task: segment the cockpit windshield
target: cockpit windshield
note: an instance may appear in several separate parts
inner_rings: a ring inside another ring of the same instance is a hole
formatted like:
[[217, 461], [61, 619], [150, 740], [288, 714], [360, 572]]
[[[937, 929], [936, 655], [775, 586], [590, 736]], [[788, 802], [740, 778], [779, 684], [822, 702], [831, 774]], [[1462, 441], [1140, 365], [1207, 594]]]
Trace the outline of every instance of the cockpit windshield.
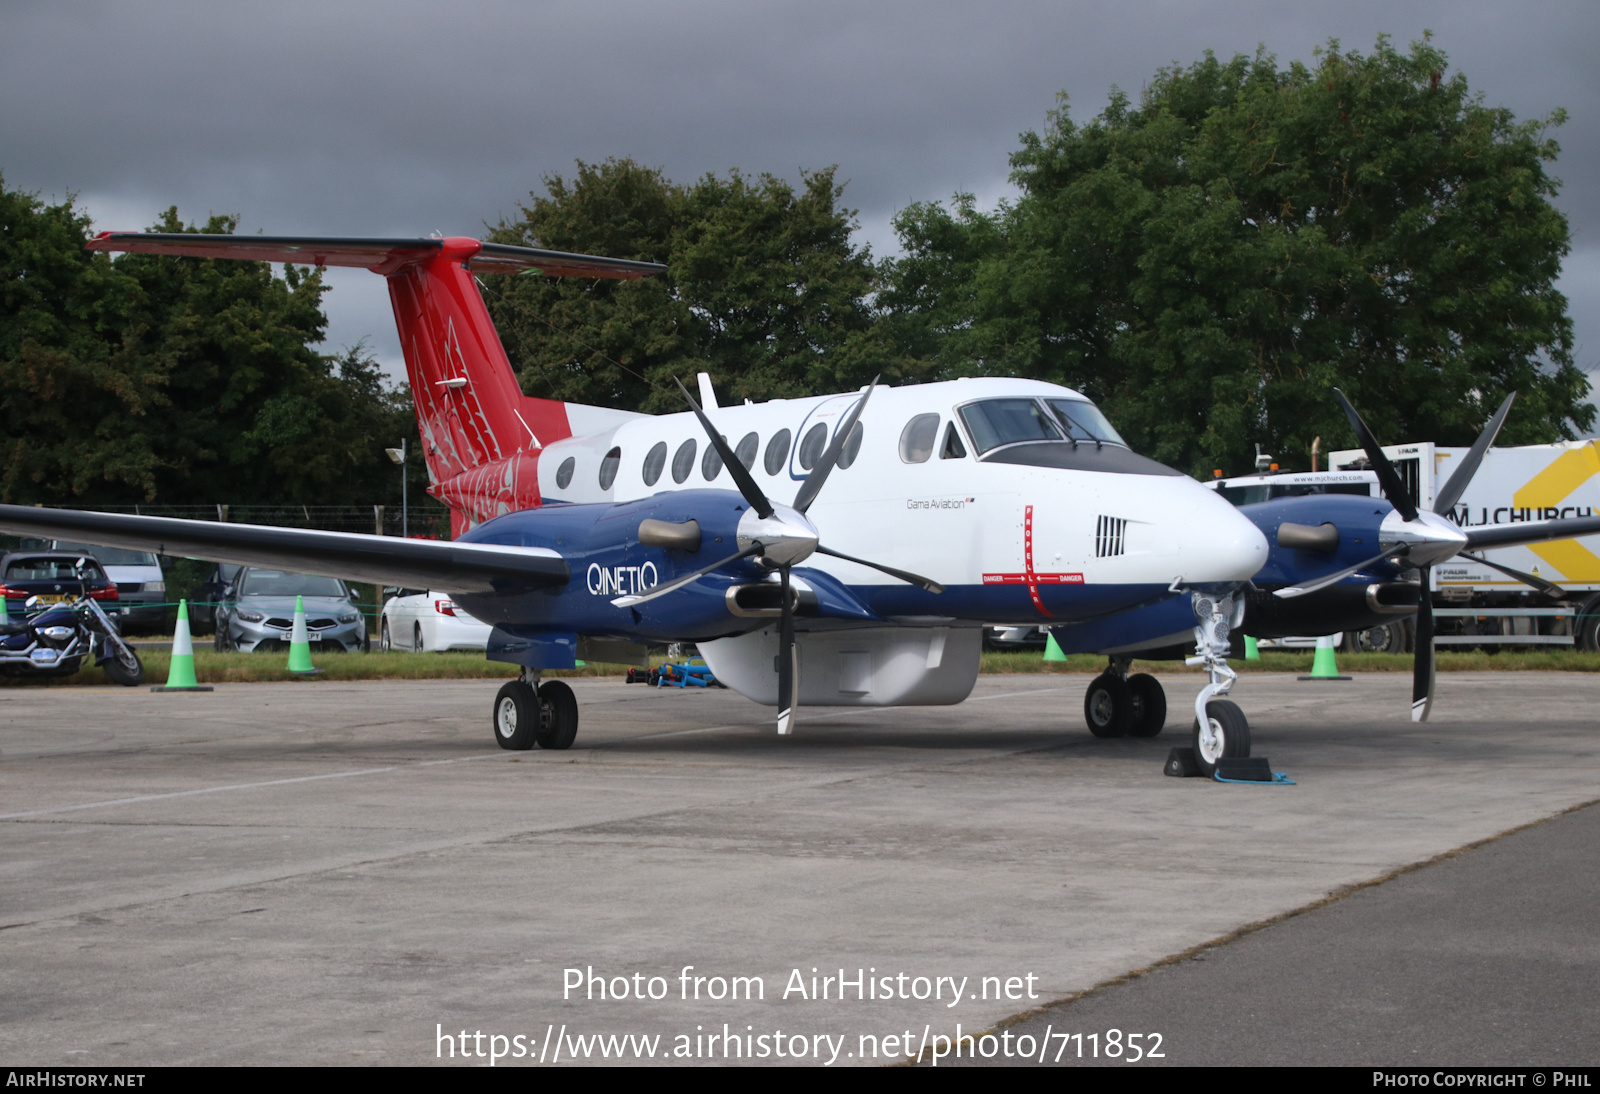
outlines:
[[1001, 445], [1032, 441], [1059, 441], [1065, 439], [1053, 416], [1036, 400], [1029, 398], [998, 398], [971, 403], [960, 408], [959, 413], [980, 455]]
[[1126, 447], [1126, 443], [1097, 408], [1089, 401], [1069, 399], [998, 398], [973, 402], [960, 408], [959, 413], [980, 454], [1004, 445], [1029, 442], [1088, 442], [1097, 446], [1106, 442]]
[[1126, 443], [1096, 406], [1088, 401], [1052, 398], [1045, 400], [1071, 438], [1075, 440], [1112, 443], [1126, 446]]

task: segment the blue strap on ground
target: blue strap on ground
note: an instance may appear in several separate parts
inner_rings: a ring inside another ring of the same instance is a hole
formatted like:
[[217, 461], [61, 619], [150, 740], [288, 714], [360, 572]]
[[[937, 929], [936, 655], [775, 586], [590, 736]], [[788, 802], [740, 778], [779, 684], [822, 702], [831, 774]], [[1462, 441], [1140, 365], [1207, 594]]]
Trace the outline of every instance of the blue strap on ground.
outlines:
[[1224, 778], [1219, 773], [1213, 772], [1214, 781], [1225, 783], [1245, 785], [1261, 785], [1265, 786], [1280, 785], [1297, 785], [1296, 781], [1289, 779], [1284, 773], [1274, 773], [1271, 782], [1265, 782], [1258, 780], [1245, 780]]

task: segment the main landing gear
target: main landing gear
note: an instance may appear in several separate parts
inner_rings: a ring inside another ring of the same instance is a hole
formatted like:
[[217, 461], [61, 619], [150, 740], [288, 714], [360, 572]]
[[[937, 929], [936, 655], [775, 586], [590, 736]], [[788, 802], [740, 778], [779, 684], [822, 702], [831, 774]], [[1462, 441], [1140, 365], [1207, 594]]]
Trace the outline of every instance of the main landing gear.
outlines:
[[1092, 734], [1102, 738], [1123, 737], [1154, 737], [1162, 731], [1166, 720], [1167, 704], [1164, 691], [1159, 681], [1149, 674], [1127, 674], [1131, 659], [1113, 657], [1106, 671], [1092, 681], [1086, 693], [1084, 703], [1085, 719]]
[[559, 679], [539, 684], [539, 671], [525, 668], [520, 679], [506, 683], [499, 691], [494, 701], [493, 720], [496, 742], [505, 750], [528, 750], [534, 747], [556, 750], [570, 748], [575, 738], [578, 725], [578, 710], [575, 697], [570, 687]]

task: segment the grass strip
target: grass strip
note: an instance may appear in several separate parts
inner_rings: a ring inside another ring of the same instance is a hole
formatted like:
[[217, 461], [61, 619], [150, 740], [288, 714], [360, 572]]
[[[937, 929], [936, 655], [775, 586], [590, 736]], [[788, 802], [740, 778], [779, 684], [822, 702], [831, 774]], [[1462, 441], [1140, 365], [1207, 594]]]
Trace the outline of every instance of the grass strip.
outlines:
[[[518, 674], [515, 666], [489, 661], [477, 652], [425, 653], [375, 651], [364, 654], [314, 653], [314, 664], [323, 671], [322, 680], [512, 679]], [[1440, 652], [1437, 657], [1438, 672], [1493, 671], [1600, 672], [1600, 653], [1564, 649], [1488, 652], [1478, 651]], [[202, 684], [291, 681], [285, 654], [237, 654], [195, 649], [196, 676]], [[1037, 652], [983, 653], [981, 671], [986, 674], [1098, 674], [1106, 668], [1106, 658], [1095, 655], [1071, 655], [1066, 662], [1046, 663]], [[1230, 660], [1231, 667], [1243, 674], [1260, 672], [1310, 674], [1314, 651], [1264, 651], [1260, 661]], [[1336, 661], [1343, 674], [1382, 672], [1410, 674], [1414, 658], [1408, 654], [1339, 654]], [[103, 669], [87, 666], [68, 677], [0, 676], [0, 687], [110, 685]], [[170, 665], [169, 651], [146, 648], [140, 650], [148, 686], [165, 683]], [[591, 663], [581, 669], [546, 671], [548, 677], [625, 676], [627, 665]], [[1134, 661], [1132, 671], [1168, 674], [1199, 674], [1201, 669], [1185, 667], [1180, 661]], [[650, 662], [657, 667], [667, 659], [656, 654]]]

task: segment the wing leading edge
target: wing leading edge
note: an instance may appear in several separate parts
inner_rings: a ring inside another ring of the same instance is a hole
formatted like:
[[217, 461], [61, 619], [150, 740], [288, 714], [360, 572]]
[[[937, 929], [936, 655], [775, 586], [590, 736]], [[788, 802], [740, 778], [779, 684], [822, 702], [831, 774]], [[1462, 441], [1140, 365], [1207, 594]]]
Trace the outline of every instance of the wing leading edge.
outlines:
[[0, 505], [0, 532], [65, 539], [243, 565], [262, 566], [357, 581], [460, 593], [508, 593], [568, 583], [571, 569], [559, 554], [549, 549], [399, 538], [384, 536], [7, 505]]

